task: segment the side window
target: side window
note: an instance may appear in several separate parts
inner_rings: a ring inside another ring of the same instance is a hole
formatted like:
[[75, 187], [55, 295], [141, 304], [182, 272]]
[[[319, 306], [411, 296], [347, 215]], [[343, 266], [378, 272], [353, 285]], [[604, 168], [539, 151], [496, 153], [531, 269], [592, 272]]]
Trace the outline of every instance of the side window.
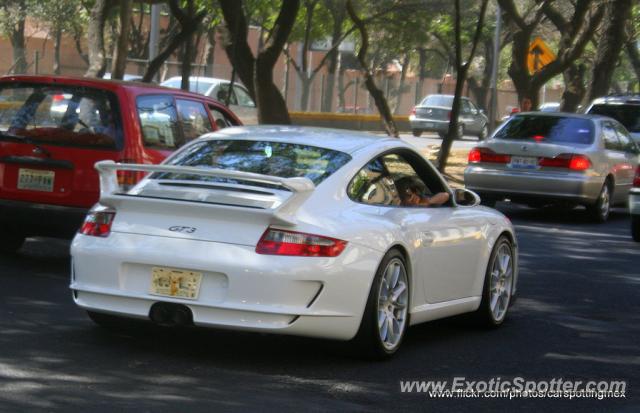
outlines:
[[610, 150], [618, 151], [622, 150], [615, 130], [611, 124], [607, 122], [603, 124], [603, 137], [605, 149]]
[[227, 116], [219, 109], [213, 105], [209, 105], [209, 109], [211, 114], [214, 119], [214, 121], [217, 130], [232, 126], [236, 126], [238, 124]]
[[184, 137], [186, 142], [193, 140], [206, 133], [211, 132], [213, 128], [204, 105], [200, 102], [188, 100], [183, 100], [177, 99], [177, 108]]
[[[221, 103], [227, 105], [227, 98], [230, 91], [230, 84], [223, 84], [219, 86], [215, 96], [213, 97]], [[228, 105], [239, 105], [235, 94], [231, 92], [231, 96], [228, 100]]]
[[471, 108], [470, 103], [468, 100], [464, 99], [461, 100], [462, 105], [462, 109], [461, 112], [464, 113], [471, 113]]
[[400, 201], [393, 180], [384, 166], [380, 158], [378, 158], [368, 163], [365, 167], [360, 170], [352, 180], [347, 190], [349, 196], [353, 201], [374, 205], [399, 205]]
[[180, 129], [178, 123], [178, 118], [174, 102], [173, 97], [168, 95], [151, 95], [137, 97], [137, 110], [139, 118], [145, 146], [163, 149], [174, 149], [180, 146], [185, 142], [180, 134]]
[[234, 91], [237, 98], [238, 104], [238, 105], [248, 107], [254, 107], [256, 106], [247, 91], [245, 91], [242, 87], [235, 85], [234, 86]]
[[625, 152], [636, 154], [638, 151], [635, 144], [632, 140], [627, 131], [619, 124], [615, 124], [615, 128], [622, 148]]

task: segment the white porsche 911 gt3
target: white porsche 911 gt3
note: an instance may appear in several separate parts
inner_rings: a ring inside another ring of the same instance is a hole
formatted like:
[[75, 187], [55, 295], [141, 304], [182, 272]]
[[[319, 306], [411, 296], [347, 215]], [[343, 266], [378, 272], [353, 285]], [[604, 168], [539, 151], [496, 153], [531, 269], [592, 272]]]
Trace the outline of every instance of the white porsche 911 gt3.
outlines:
[[[139, 165], [98, 162], [102, 195], [72, 243], [71, 287], [75, 301], [100, 325], [127, 318], [149, 319], [160, 325], [196, 325], [356, 341], [375, 356], [391, 356], [399, 347], [409, 325], [473, 311], [478, 320], [492, 327], [502, 324], [515, 294], [518, 268], [516, 236], [509, 220], [497, 211], [479, 205], [479, 198], [469, 190], [451, 190], [438, 172], [413, 147], [398, 139], [340, 130], [275, 126], [231, 128], [205, 135], [183, 147], [160, 165]], [[440, 192], [449, 192], [451, 199], [441, 206], [414, 206], [407, 204], [403, 192], [409, 179], [422, 198]], [[119, 188], [117, 171], [138, 171], [148, 175], [130, 190]]]

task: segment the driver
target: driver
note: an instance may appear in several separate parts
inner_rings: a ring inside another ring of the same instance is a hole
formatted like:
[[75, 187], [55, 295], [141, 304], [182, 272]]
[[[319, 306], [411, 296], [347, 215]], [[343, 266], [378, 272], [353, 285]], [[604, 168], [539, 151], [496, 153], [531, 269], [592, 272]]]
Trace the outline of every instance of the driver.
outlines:
[[448, 192], [440, 192], [430, 196], [424, 195], [424, 184], [416, 178], [407, 176], [400, 179], [395, 184], [402, 202], [402, 206], [439, 206], [444, 204], [449, 200], [450, 196]]

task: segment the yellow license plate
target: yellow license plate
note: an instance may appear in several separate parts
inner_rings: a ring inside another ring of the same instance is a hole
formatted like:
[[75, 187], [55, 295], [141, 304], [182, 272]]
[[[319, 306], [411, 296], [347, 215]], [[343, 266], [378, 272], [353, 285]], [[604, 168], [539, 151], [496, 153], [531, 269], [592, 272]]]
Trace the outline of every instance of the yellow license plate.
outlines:
[[18, 177], [17, 188], [23, 190], [28, 190], [48, 192], [53, 192], [55, 175], [55, 172], [51, 171], [35, 170], [34, 169], [20, 168], [19, 170]]
[[176, 269], [161, 267], [152, 267], [151, 294], [172, 297], [187, 299], [197, 299], [202, 278], [202, 273], [193, 271]]

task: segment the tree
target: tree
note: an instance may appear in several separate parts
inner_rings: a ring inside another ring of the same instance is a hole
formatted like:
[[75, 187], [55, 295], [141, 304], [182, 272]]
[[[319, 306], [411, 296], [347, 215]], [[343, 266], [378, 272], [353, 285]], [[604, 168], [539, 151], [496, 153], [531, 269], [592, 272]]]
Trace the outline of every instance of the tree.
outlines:
[[0, 33], [7, 35], [9, 37], [13, 53], [13, 63], [10, 72], [16, 74], [26, 73], [27, 67], [27, 63], [25, 51], [25, 30], [27, 10], [29, 4], [27, 0], [3, 0], [0, 4]]
[[463, 49], [461, 38], [461, 19], [460, 0], [455, 0], [455, 19], [454, 23], [455, 37], [455, 51], [456, 79], [455, 93], [452, 106], [451, 118], [447, 134], [443, 140], [438, 157], [437, 165], [440, 172], [444, 172], [452, 144], [454, 139], [460, 137], [460, 132], [458, 127], [461, 98], [463, 89], [469, 68], [474, 58], [477, 46], [482, 32], [488, 1], [489, 0], [482, 0], [474, 35], [471, 42], [471, 47], [468, 58], [464, 62], [462, 57]]
[[133, 5], [132, 0], [119, 0], [119, 32], [116, 43], [112, 62], [111, 77], [113, 79], [121, 79], [124, 77], [129, 49], [129, 41], [130, 35], [129, 22], [131, 18]]
[[[563, 72], [580, 57], [603, 17], [603, 9], [602, 4], [593, 0], [576, 0], [570, 11], [568, 19], [564, 14], [554, 7], [556, 3], [546, 0], [537, 0], [535, 7], [521, 14], [514, 0], [497, 0], [503, 11], [513, 36], [513, 41], [511, 61], [508, 72], [517, 91], [519, 102], [526, 98], [530, 99], [534, 109], [538, 107], [539, 101], [539, 92], [543, 85], [555, 76]], [[559, 47], [556, 60], [534, 73], [530, 73], [527, 65], [529, 48], [533, 35], [543, 18], [547, 18], [556, 28], [560, 35]], [[570, 4], [561, 3], [565, 6], [570, 6]]]
[[611, 0], [605, 6], [604, 29], [603, 33], [598, 42], [597, 52], [595, 61], [593, 65], [591, 86], [589, 92], [589, 101], [608, 93], [615, 67], [625, 42], [627, 23], [631, 10], [632, 0]]
[[364, 77], [366, 87], [374, 101], [382, 120], [386, 131], [389, 136], [399, 137], [399, 132], [392, 115], [386, 99], [383, 93], [376, 85], [373, 72], [369, 67], [367, 60], [367, 53], [369, 46], [369, 36], [364, 19], [359, 17], [353, 5], [352, 0], [347, 0], [347, 12], [360, 35], [360, 47], [356, 56], [361, 66], [361, 72]]
[[[154, 59], [149, 64], [142, 80], [144, 82], [151, 82], [166, 60], [183, 44], [190, 41], [193, 35], [198, 29], [207, 14], [206, 8], [203, 5], [201, 10], [196, 13], [189, 12], [185, 13], [180, 6], [179, 0], [167, 0], [169, 8], [177, 23], [169, 30], [166, 43], [162, 49]], [[188, 63], [190, 71], [191, 60]]]
[[114, 6], [113, 0], [96, 0], [94, 5], [91, 9], [87, 37], [89, 53], [89, 67], [85, 73], [85, 77], [102, 77], [106, 71], [105, 43], [104, 38], [104, 30], [110, 9]]
[[249, 46], [247, 38], [248, 34], [248, 26], [242, 2], [238, 0], [219, 0], [228, 36], [228, 40], [225, 45], [225, 51], [235, 71], [257, 104], [259, 123], [290, 124], [290, 119], [285, 101], [273, 80], [273, 69], [293, 28], [300, 5], [300, 0], [283, 0], [273, 26], [263, 47], [258, 50], [255, 57]]

